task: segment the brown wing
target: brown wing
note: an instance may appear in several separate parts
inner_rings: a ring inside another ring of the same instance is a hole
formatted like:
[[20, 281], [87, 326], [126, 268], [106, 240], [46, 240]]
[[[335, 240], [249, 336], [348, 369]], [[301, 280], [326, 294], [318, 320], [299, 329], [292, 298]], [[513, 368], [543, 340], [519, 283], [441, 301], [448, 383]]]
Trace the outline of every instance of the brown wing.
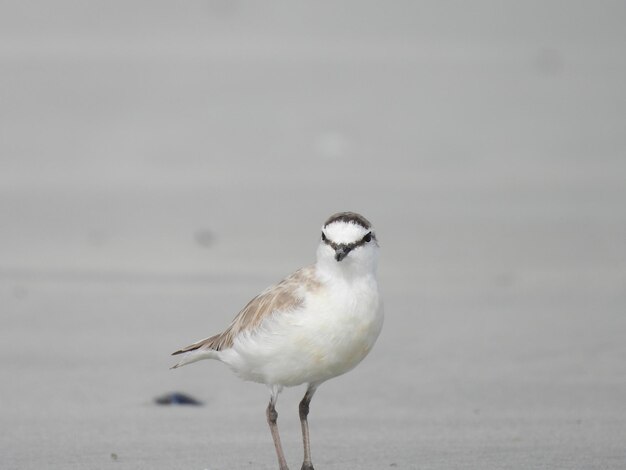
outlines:
[[297, 271], [279, 283], [269, 288], [251, 300], [239, 313], [224, 332], [199, 341], [173, 353], [175, 355], [199, 349], [221, 350], [232, 347], [235, 337], [245, 331], [250, 332], [255, 330], [262, 322], [266, 318], [270, 316], [275, 312], [292, 310], [303, 304], [300, 288], [310, 289], [319, 286], [319, 282], [314, 278], [314, 267], [310, 266]]

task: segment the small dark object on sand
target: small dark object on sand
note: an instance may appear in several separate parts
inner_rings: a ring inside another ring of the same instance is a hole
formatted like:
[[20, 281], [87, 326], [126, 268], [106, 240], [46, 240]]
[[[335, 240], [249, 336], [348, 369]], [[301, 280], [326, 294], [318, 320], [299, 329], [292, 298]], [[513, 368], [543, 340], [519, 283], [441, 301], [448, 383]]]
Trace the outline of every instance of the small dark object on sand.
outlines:
[[155, 402], [159, 405], [185, 405], [202, 406], [203, 403], [188, 395], [183, 393], [177, 392], [172, 392], [155, 398]]

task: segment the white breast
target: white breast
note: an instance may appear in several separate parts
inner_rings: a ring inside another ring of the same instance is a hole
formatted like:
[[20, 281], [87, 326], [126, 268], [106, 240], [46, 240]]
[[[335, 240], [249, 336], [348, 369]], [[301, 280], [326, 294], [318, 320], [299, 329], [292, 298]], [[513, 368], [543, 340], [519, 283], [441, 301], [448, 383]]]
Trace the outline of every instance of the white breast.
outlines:
[[306, 383], [319, 383], [351, 370], [370, 352], [381, 330], [383, 321], [383, 311], [375, 279], [371, 277], [346, 285], [334, 284], [307, 294], [302, 309], [277, 315], [265, 322], [255, 334], [240, 338], [230, 350], [224, 351], [220, 358], [244, 379], [270, 384], [290, 386]]

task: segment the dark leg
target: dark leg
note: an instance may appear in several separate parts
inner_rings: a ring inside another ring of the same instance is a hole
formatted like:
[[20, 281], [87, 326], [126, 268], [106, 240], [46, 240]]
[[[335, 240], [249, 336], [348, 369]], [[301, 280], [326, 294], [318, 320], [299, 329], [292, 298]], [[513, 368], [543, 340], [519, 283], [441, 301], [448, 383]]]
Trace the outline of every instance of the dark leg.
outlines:
[[266, 411], [267, 419], [274, 443], [278, 459], [280, 470], [289, 470], [283, 452], [277, 425], [277, 420], [278, 414], [275, 409], [275, 404], [280, 390], [276, 388], [272, 387], [272, 395]]
[[314, 470], [312, 463], [311, 457], [309, 433], [307, 416], [309, 412], [309, 405], [316, 389], [313, 385], [309, 385], [308, 389], [299, 405], [299, 412], [301, 424], [304, 450], [304, 458], [301, 470]]

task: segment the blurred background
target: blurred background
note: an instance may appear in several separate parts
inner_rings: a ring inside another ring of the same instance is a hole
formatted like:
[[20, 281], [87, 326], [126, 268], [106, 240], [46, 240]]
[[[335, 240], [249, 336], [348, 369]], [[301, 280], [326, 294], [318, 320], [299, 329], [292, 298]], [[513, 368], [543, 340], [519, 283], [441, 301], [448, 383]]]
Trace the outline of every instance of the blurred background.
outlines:
[[[274, 455], [264, 416], [267, 393], [262, 386], [240, 383], [223, 365], [207, 362], [169, 372], [171, 351], [221, 330], [253, 294], [313, 260], [321, 224], [331, 213], [344, 210], [360, 211], [375, 224], [381, 245], [380, 279], [386, 302], [386, 324], [376, 349], [358, 369], [321, 387], [311, 410], [315, 468], [589, 468], [616, 468], [623, 464], [626, 433], [626, 32], [626, 4], [621, 1], [422, 1], [260, 2], [233, 0], [153, 1], [3, 1], [0, 6], [0, 357], [4, 377], [0, 386], [2, 468], [275, 468]], [[286, 391], [278, 404], [284, 443], [291, 466], [300, 460], [297, 410], [300, 391]], [[156, 407], [153, 397], [172, 390], [186, 391], [206, 403], [202, 408]]]

